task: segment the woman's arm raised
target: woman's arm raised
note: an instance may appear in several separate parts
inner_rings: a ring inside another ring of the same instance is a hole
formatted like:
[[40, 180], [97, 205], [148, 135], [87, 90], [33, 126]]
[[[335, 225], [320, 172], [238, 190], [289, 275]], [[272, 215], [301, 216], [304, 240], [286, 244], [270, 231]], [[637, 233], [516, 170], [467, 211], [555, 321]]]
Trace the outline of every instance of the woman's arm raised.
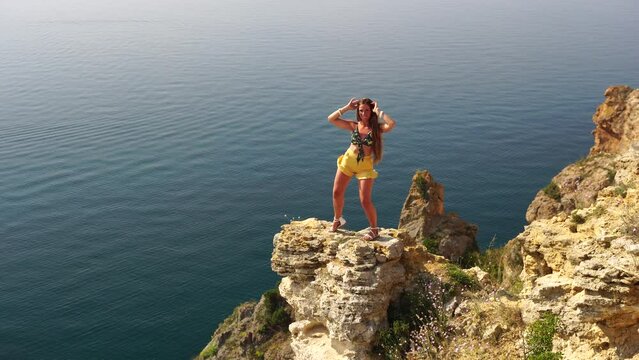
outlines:
[[384, 133], [390, 132], [395, 126], [396, 124], [395, 120], [393, 119], [386, 113], [379, 108], [378, 103], [376, 100], [374, 103], [374, 110], [373, 110], [378, 116], [378, 122], [380, 123], [380, 127]]
[[341, 118], [346, 111], [352, 110], [356, 108], [356, 101], [353, 97], [347, 105], [340, 108], [332, 113], [328, 117], [328, 121], [337, 127], [345, 129], [350, 131], [354, 129], [354, 125], [357, 125], [353, 122]]
[[381, 128], [384, 133], [390, 132], [395, 126], [396, 125], [396, 121], [390, 117], [386, 112], [381, 111], [382, 117], [384, 124], [381, 125]]

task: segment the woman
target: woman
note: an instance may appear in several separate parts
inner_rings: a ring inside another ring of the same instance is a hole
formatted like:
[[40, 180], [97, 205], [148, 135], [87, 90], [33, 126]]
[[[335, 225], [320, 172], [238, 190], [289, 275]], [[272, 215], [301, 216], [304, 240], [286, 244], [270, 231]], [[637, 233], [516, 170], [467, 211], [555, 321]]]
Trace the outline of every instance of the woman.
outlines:
[[[346, 106], [340, 108], [328, 116], [328, 121], [335, 126], [352, 132], [351, 137], [351, 144], [345, 153], [338, 158], [333, 190], [334, 219], [331, 231], [335, 231], [346, 224], [346, 220], [342, 216], [345, 190], [353, 174], [358, 180], [360, 201], [370, 225], [370, 231], [362, 238], [368, 241], [376, 239], [379, 235], [379, 230], [377, 226], [377, 213], [372, 201], [372, 190], [374, 181], [378, 174], [372, 166], [381, 161], [383, 152], [382, 133], [390, 132], [395, 127], [395, 121], [387, 114], [380, 110], [378, 104], [370, 99], [365, 98], [360, 100], [351, 99]], [[356, 110], [357, 122], [340, 118], [350, 110]]]

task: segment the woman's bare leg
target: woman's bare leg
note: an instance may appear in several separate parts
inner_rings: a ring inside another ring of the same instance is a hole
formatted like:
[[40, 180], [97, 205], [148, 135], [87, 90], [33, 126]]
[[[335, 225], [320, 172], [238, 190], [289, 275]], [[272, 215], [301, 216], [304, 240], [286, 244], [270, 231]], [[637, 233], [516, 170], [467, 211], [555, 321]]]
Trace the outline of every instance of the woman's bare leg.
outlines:
[[359, 190], [360, 202], [368, 220], [371, 227], [376, 229], [377, 225], [377, 213], [372, 201], [372, 191], [375, 179], [363, 179], [359, 181]]
[[345, 193], [347, 187], [351, 177], [345, 174], [338, 169], [337, 169], [334, 181], [333, 192], [333, 196], [334, 218], [339, 219], [342, 215], [344, 205]]

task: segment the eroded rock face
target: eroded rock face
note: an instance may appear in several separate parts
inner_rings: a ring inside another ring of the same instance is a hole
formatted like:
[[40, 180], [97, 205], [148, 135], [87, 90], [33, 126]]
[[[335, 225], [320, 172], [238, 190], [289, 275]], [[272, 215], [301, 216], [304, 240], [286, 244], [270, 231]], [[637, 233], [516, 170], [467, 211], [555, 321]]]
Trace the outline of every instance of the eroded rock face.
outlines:
[[329, 232], [331, 223], [312, 218], [302, 221], [294, 221], [282, 227], [282, 231], [274, 236], [274, 250], [272, 256], [272, 269], [284, 277], [279, 287], [280, 293], [293, 308], [294, 322], [288, 327], [292, 335], [291, 347], [296, 355], [296, 359], [368, 359], [375, 335], [379, 328], [386, 325], [388, 304], [400, 292], [405, 279], [406, 272], [400, 261], [405, 246], [395, 231], [381, 229], [380, 238], [372, 242], [361, 240], [362, 234], [346, 231], [335, 233]]
[[263, 360], [294, 360], [294, 354], [290, 346], [290, 337], [287, 333], [279, 332], [261, 331], [264, 324], [264, 315], [267, 310], [266, 297], [262, 296], [259, 302], [249, 302], [241, 304], [234, 309], [233, 313], [220, 324], [212, 336], [211, 340], [195, 360], [253, 359], [256, 349], [266, 349], [263, 353]]
[[521, 275], [524, 285], [522, 293], [522, 313], [526, 322], [534, 321], [543, 311], [550, 311], [558, 315], [565, 328], [565, 335], [556, 344], [557, 350], [563, 352], [566, 358], [610, 359], [639, 357], [639, 191], [631, 186], [639, 185], [639, 157], [631, 151], [613, 157], [615, 175], [611, 184], [598, 191], [592, 204], [573, 211], [570, 216], [562, 212], [552, 218], [533, 221], [516, 239], [521, 248], [523, 259], [523, 270]]
[[595, 143], [588, 156], [565, 168], [552, 179], [557, 186], [553, 191], [540, 191], [529, 207], [526, 216], [530, 225], [504, 248], [504, 285], [519, 280], [523, 281], [521, 308], [524, 319], [527, 323], [535, 320], [541, 313], [549, 311], [557, 315], [565, 328], [555, 340], [555, 351], [561, 351], [567, 359], [639, 359], [639, 189], [639, 91], [622, 86], [607, 88], [605, 102], [599, 106], [593, 118], [596, 128], [594, 132]]
[[454, 214], [447, 214], [429, 236], [435, 236], [439, 242], [437, 253], [456, 263], [466, 252], [471, 251], [479, 250], [476, 240], [476, 236], [478, 229], [476, 225], [468, 223]]
[[436, 253], [456, 262], [464, 253], [470, 250], [477, 250], [476, 235], [478, 227], [465, 221], [453, 213], [446, 214], [444, 208], [444, 186], [436, 182], [428, 171], [417, 171], [413, 177], [411, 186], [400, 215], [398, 229], [404, 230], [411, 241], [419, 243], [426, 238], [432, 238], [436, 243]]
[[444, 209], [444, 186], [435, 182], [431, 174], [427, 171], [417, 171], [413, 177], [409, 192], [403, 206], [400, 216], [398, 228], [405, 230], [411, 238], [419, 241], [431, 233], [441, 220], [445, 214]]
[[600, 153], [598, 152], [617, 153], [625, 152], [631, 146], [639, 147], [639, 90], [631, 88], [627, 86], [611, 86], [605, 92], [605, 100], [597, 109], [593, 117], [593, 121], [597, 127], [593, 132], [595, 143], [591, 149], [590, 154]]
[[503, 270], [503, 275], [502, 286], [507, 289], [511, 288], [514, 284], [520, 280], [520, 275], [523, 269], [523, 265], [522, 252], [521, 248], [523, 239], [518, 236], [507, 243], [504, 247], [501, 263]]
[[554, 196], [548, 194], [541, 189], [526, 211], [526, 219], [529, 223], [538, 219], [549, 219], [560, 212], [569, 213], [575, 209], [587, 208], [594, 203], [599, 192], [614, 182], [616, 168], [621, 167], [616, 164], [616, 157], [623, 153], [639, 153], [639, 90], [634, 90], [626, 86], [614, 86], [608, 88], [605, 93], [605, 100], [597, 109], [592, 119], [596, 126], [593, 131], [595, 144], [590, 150], [589, 156], [575, 163], [568, 166], [552, 179], [552, 183], [558, 185]]
[[548, 219], [561, 212], [569, 214], [572, 210], [588, 207], [594, 203], [600, 190], [612, 184], [614, 180], [616, 164], [614, 154], [599, 153], [578, 161], [565, 167], [561, 172], [552, 178], [551, 182], [557, 186], [558, 198], [554, 198], [547, 194], [544, 190], [540, 190], [528, 208], [526, 214], [526, 219], [529, 223], [538, 219]]

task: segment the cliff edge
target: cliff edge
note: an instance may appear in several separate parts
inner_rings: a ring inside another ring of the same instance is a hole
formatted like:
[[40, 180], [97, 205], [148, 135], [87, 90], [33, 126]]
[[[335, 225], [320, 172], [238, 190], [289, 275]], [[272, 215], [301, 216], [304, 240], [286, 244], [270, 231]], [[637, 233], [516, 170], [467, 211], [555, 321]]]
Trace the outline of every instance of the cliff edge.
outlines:
[[371, 346], [379, 329], [387, 325], [386, 312], [392, 297], [397, 295], [406, 279], [406, 270], [400, 261], [405, 245], [394, 230], [381, 229], [378, 240], [369, 242], [361, 239], [362, 235], [350, 231], [330, 232], [331, 223], [316, 219], [303, 220], [282, 226], [283, 230], [274, 236], [274, 249], [271, 262], [273, 270], [284, 277], [279, 287], [280, 292], [293, 309], [295, 321], [289, 327], [292, 337], [291, 346], [298, 359], [365, 359], [370, 357]]
[[531, 322], [545, 312], [554, 313], [564, 328], [554, 340], [556, 350], [561, 352], [569, 359], [639, 359], [639, 191], [639, 90], [633, 90], [626, 86], [616, 86], [606, 89], [604, 103], [599, 106], [593, 118], [597, 128], [593, 131], [595, 143], [588, 156], [564, 168], [552, 181], [550, 186], [539, 192], [527, 211], [527, 219], [532, 223], [508, 245], [510, 255], [521, 262], [509, 261], [506, 267], [511, 269], [508, 281], [518, 276], [523, 283], [520, 305], [525, 322]]
[[[436, 183], [427, 171], [416, 173], [402, 212], [399, 229], [382, 229], [378, 241], [366, 242], [361, 239], [363, 234], [350, 231], [329, 232], [330, 223], [313, 218], [287, 224], [273, 237], [272, 269], [283, 277], [268, 306], [264, 297], [258, 304], [242, 305], [216, 332], [200, 358], [277, 359], [513, 359], [639, 359], [639, 91], [625, 86], [615, 86], [606, 90], [604, 103], [599, 106], [593, 118], [595, 143], [587, 156], [563, 169], [533, 200], [526, 214], [529, 225], [503, 248], [478, 252], [475, 242], [476, 226], [444, 212], [443, 186]], [[247, 328], [264, 328], [265, 324], [272, 325], [260, 336], [247, 335]], [[223, 342], [226, 348], [217, 351]]]

